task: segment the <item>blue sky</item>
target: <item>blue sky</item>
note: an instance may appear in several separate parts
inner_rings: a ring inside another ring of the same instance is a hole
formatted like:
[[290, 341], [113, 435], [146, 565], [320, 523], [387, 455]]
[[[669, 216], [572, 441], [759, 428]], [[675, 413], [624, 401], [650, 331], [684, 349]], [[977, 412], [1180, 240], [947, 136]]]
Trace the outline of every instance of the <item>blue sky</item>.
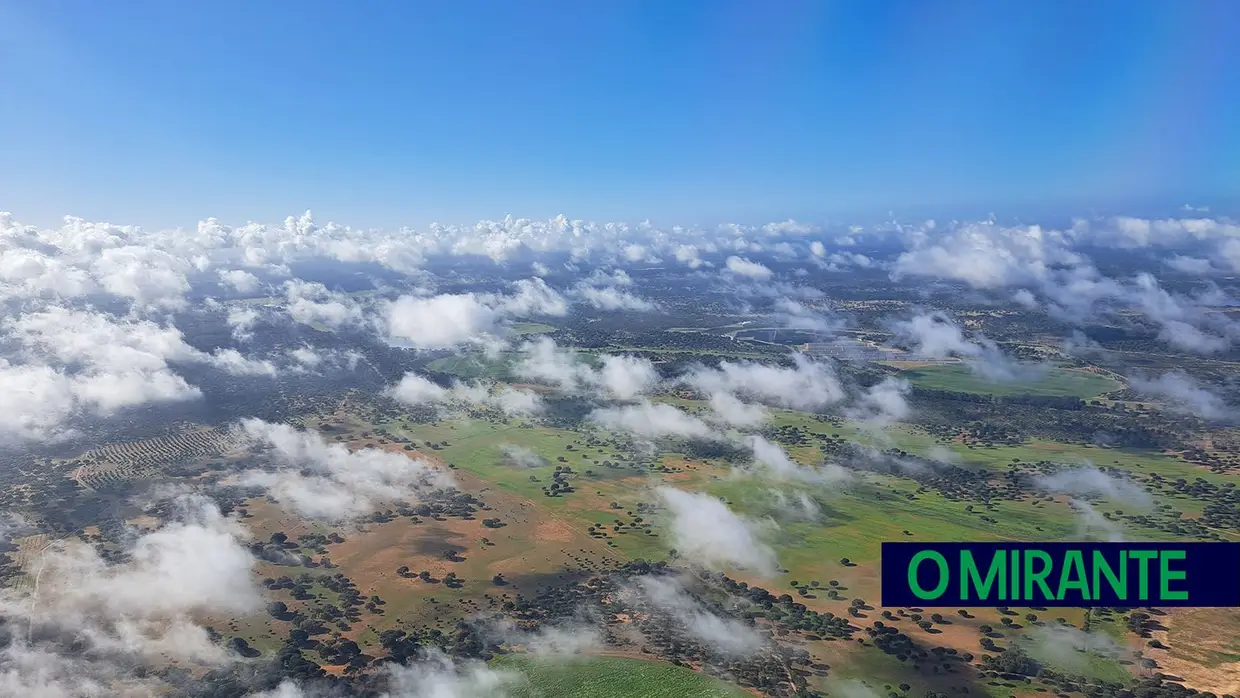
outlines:
[[1123, 200], [1203, 201], [1240, 194], [1240, 2], [1217, 1], [946, 1], [589, 1], [432, 0], [392, 2], [0, 0], [0, 207], [29, 222], [49, 224], [65, 214], [149, 225], [191, 225], [200, 218], [273, 221], [312, 207], [317, 217], [366, 226], [472, 221], [505, 215], [689, 222], [811, 219], [885, 209], [1078, 205]]

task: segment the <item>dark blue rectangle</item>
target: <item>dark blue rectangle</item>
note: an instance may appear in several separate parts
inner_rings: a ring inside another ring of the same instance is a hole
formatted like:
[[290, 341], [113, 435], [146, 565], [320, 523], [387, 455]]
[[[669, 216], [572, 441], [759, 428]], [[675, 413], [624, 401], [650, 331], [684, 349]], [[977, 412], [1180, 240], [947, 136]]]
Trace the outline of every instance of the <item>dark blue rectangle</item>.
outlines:
[[[1182, 543], [1036, 542], [883, 542], [881, 549], [881, 593], [883, 606], [955, 607], [1020, 606], [1068, 607], [1108, 606], [1113, 607], [1240, 607], [1240, 543], [1188, 542]], [[940, 564], [940, 555], [950, 578], [941, 591]], [[918, 590], [910, 579], [909, 567], [920, 554], [915, 577]], [[1147, 575], [1143, 599], [1141, 580], [1142, 567]], [[972, 557], [972, 567], [966, 566], [966, 553]], [[1038, 575], [1049, 565], [1048, 575]], [[1014, 571], [1013, 556], [1020, 562]]]

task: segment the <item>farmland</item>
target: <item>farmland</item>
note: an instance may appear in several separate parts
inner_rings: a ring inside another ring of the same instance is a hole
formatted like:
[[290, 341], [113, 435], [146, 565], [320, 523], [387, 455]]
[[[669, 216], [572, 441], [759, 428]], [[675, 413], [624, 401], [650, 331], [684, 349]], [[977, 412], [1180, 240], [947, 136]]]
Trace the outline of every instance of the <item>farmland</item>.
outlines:
[[[873, 604], [879, 545], [886, 540], [1062, 540], [1082, 535], [1073, 510], [1063, 497], [998, 498], [981, 507], [896, 474], [856, 473], [842, 482], [795, 484], [783, 492], [813, 503], [808, 517], [789, 511], [787, 501], [736, 468], [746, 464], [673, 452], [634, 456], [603, 432], [587, 425], [568, 430], [524, 421], [453, 417], [421, 424], [400, 416], [376, 426], [358, 422], [349, 429], [351, 446], [375, 445], [356, 434], [377, 430], [411, 444], [452, 472], [459, 488], [477, 495], [502, 526], [488, 529], [475, 520], [445, 519], [412, 524], [403, 519], [360, 525], [345, 532], [345, 541], [324, 546], [334, 566], [356, 584], [362, 595], [382, 598], [382, 613], [365, 613], [346, 635], [369, 652], [379, 652], [379, 635], [409, 617], [434, 617], [433, 626], [447, 631], [456, 619], [497, 607], [506, 599], [636, 559], [665, 559], [676, 543], [666, 535], [668, 521], [654, 489], [665, 485], [717, 495], [743, 515], [773, 522], [767, 537], [782, 566], [775, 580], [740, 574], [743, 580], [795, 592], [810, 609], [844, 615], [859, 593]], [[952, 453], [961, 465], [1000, 479], [1014, 464], [1047, 460], [1069, 464], [1091, 461], [1120, 467], [1136, 477], [1201, 474], [1200, 467], [1167, 456], [1139, 451], [1036, 442], [1012, 446], [971, 447], [934, 437], [909, 426], [896, 426], [882, 438], [916, 453], [935, 446]], [[932, 634], [913, 625], [908, 632], [963, 652], [973, 650], [981, 624], [997, 625], [1007, 616], [988, 609], [972, 609], [972, 615]], [[828, 438], [872, 442], [876, 435], [857, 423], [821, 421], [798, 411], [776, 411], [772, 425], [798, 428]], [[539, 669], [532, 684], [547, 695], [577, 695], [576, 671]], [[303, 532], [295, 520], [271, 521], [279, 510], [254, 501], [251, 527], [262, 534]], [[1098, 510], [1148, 539], [1172, 538], [1160, 529], [1125, 519], [1123, 503], [1101, 501]], [[869, 677], [901, 674], [878, 655], [849, 652], [849, 665], [865, 667]], [[789, 446], [789, 453], [808, 466], [824, 458], [817, 448]], [[1126, 676], [1122, 667], [1086, 657], [1104, 677]], [[1156, 502], [1192, 511], [1191, 500], [1159, 493]], [[1070, 624], [1084, 622], [1080, 611], [1063, 610], [1056, 614]], [[270, 641], [253, 621], [255, 648]], [[1030, 631], [1013, 625], [1007, 632], [1014, 641]], [[568, 482], [572, 488], [548, 492], [549, 483]], [[459, 583], [449, 588], [441, 582], [450, 573]], [[451, 548], [458, 556], [447, 562], [441, 553]], [[521, 462], [513, 461], [514, 448], [526, 454]], [[837, 656], [837, 650], [823, 647], [824, 657]], [[692, 409], [695, 403], [678, 399], [679, 406]], [[501, 588], [492, 581], [498, 574], [505, 580]], [[1033, 610], [1012, 609], [1017, 616]]]
[[1122, 384], [1112, 378], [1084, 371], [1061, 368], [1050, 368], [1021, 379], [989, 380], [960, 362], [914, 368], [903, 371], [901, 375], [919, 387], [937, 390], [966, 392], [1000, 396], [1024, 395], [1060, 397], [1075, 397], [1090, 399], [1122, 388]]
[[512, 693], [515, 698], [539, 698], [553, 696], [560, 698], [681, 698], [687, 696], [698, 698], [741, 698], [747, 694], [725, 683], [705, 677], [688, 669], [650, 661], [615, 658], [595, 658], [584, 661], [565, 663], [538, 662], [506, 656], [491, 663], [496, 668], [520, 673], [521, 678], [513, 682]]

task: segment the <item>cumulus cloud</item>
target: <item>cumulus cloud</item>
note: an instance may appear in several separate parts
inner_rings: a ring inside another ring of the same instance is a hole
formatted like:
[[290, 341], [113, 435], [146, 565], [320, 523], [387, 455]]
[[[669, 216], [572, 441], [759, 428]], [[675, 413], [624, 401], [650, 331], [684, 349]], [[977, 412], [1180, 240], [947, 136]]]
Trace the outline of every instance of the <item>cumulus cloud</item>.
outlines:
[[572, 350], [560, 348], [552, 338], [543, 337], [521, 346], [522, 358], [513, 368], [516, 374], [525, 378], [547, 383], [569, 392], [602, 390], [607, 396], [618, 399], [631, 399], [647, 393], [659, 383], [659, 376], [652, 363], [647, 359], [623, 355], [603, 355], [597, 359], [597, 368], [590, 365]]
[[1141, 393], [1165, 400], [1172, 409], [1213, 421], [1229, 420], [1235, 417], [1235, 410], [1226, 404], [1222, 397], [1200, 384], [1190, 376], [1182, 372], [1172, 371], [1153, 378], [1139, 376], [1129, 377], [1129, 381], [1131, 388]]
[[644, 399], [634, 404], [596, 409], [589, 414], [588, 418], [606, 428], [616, 431], [621, 431], [648, 438], [714, 438], [714, 432], [707, 423], [671, 405], [660, 403], [654, 403]]
[[308, 347], [299, 347], [288, 352], [289, 357], [297, 363], [307, 368], [313, 368], [323, 364], [323, 357], [312, 349]]
[[1129, 658], [1132, 654], [1131, 650], [1119, 644], [1105, 633], [1086, 632], [1074, 627], [1060, 624], [1036, 626], [1024, 638], [1028, 654], [1036, 660], [1052, 667], [1074, 673], [1085, 673], [1092, 664], [1091, 657], [1099, 657], [1112, 660]]
[[480, 630], [484, 636], [496, 642], [519, 647], [543, 660], [559, 660], [572, 658], [602, 647], [603, 641], [597, 628], [586, 622], [574, 620], [553, 625], [543, 624], [535, 630], [526, 630], [506, 618], [501, 617], [488, 620]]
[[771, 278], [773, 273], [769, 268], [759, 263], [737, 256], [729, 256], [726, 261], [726, 267], [727, 271], [735, 275], [755, 280], [766, 280]]
[[530, 449], [514, 444], [501, 444], [499, 448], [506, 462], [512, 465], [523, 467], [540, 467], [547, 464], [547, 460], [537, 453]]
[[[96, 549], [73, 538], [54, 541], [31, 561], [29, 570], [36, 582], [25, 587], [0, 589], [0, 611], [20, 633], [0, 653], [0, 689], [11, 695], [52, 696], [114, 695], [116, 690], [135, 690], [152, 682], [135, 678], [133, 664], [177, 662], [222, 662], [231, 659], [192, 618], [201, 614], [245, 614], [261, 608], [261, 597], [253, 581], [251, 569], [255, 561], [243, 543], [247, 532], [233, 519], [223, 516], [213, 502], [196, 496], [179, 499], [177, 519], [133, 540], [124, 562], [108, 563]], [[72, 652], [55, 644], [53, 637], [70, 636], [76, 639]]]
[[670, 511], [672, 518], [670, 525], [672, 540], [679, 554], [684, 558], [711, 568], [734, 566], [754, 571], [767, 576], [773, 575], [777, 568], [775, 553], [763, 540], [764, 534], [775, 524], [748, 519], [732, 512], [722, 500], [705, 493], [691, 493], [668, 487], [659, 487], [655, 492]]
[[428, 297], [402, 296], [387, 305], [384, 314], [387, 333], [394, 343], [407, 344], [420, 349], [444, 349], [471, 342], [479, 343], [496, 332], [499, 314], [478, 295], [471, 293], [445, 294]]
[[768, 493], [775, 511], [775, 515], [778, 520], [786, 520], [806, 522], [821, 522], [825, 516], [822, 508], [817, 501], [804, 492], [788, 493], [780, 489], [769, 489]]
[[850, 418], [863, 422], [871, 427], [883, 428], [893, 423], [907, 418], [911, 411], [906, 398], [911, 390], [911, 384], [905, 379], [889, 376], [864, 391], [849, 412]]
[[674, 258], [682, 264], [692, 269], [697, 269], [707, 263], [700, 258], [700, 252], [697, 246], [690, 244], [681, 244], [676, 247], [674, 251]]
[[797, 354], [792, 367], [773, 366], [749, 362], [723, 362], [715, 369], [700, 367], [690, 372], [684, 379], [688, 385], [706, 394], [723, 393], [746, 397], [775, 406], [796, 409], [816, 409], [842, 401], [846, 394], [834, 370], [829, 364], [818, 362]]
[[221, 284], [227, 288], [243, 294], [251, 294], [257, 292], [261, 286], [259, 279], [253, 274], [245, 270], [231, 269], [226, 270], [222, 269], [217, 273]]
[[231, 375], [274, 375], [277, 369], [270, 361], [246, 357], [234, 349], [222, 349], [210, 354], [191, 347], [176, 327], [147, 320], [117, 317], [98, 311], [54, 307], [5, 319], [0, 327], [12, 343], [12, 359], [0, 358], [0, 375], [7, 389], [0, 391], [0, 406], [12, 407], [0, 414], [0, 437], [23, 440], [55, 438], [56, 432], [65, 422], [84, 415], [109, 416], [127, 408], [154, 403], [181, 401], [199, 398], [202, 392], [174, 370], [175, 363], [198, 363], [212, 366]]
[[1212, 265], [1209, 259], [1200, 258], [1181, 255], [1176, 255], [1165, 262], [1168, 266], [1177, 271], [1188, 274], [1199, 275], [1204, 275], [1209, 273], [1212, 269]]
[[753, 453], [753, 467], [757, 474], [776, 481], [796, 481], [821, 484], [841, 482], [849, 478], [849, 472], [840, 467], [829, 463], [816, 467], [806, 466], [794, 461], [780, 445], [770, 441], [759, 435], [751, 435], [746, 438], [746, 444]]
[[[406, 665], [386, 664], [386, 691], [376, 695], [380, 698], [509, 698], [511, 691], [523, 682], [522, 674], [514, 671], [492, 668], [482, 661], [454, 659], [437, 650], [428, 650]], [[322, 695], [287, 679], [274, 690], [248, 694], [247, 698], [318, 698]]]
[[893, 276], [927, 276], [963, 282], [975, 288], [995, 288], [1045, 279], [1055, 267], [1073, 266], [1085, 262], [1082, 257], [1071, 250], [1071, 242], [1065, 234], [1037, 226], [1005, 227], [986, 222], [966, 224], [944, 234], [930, 235], [928, 231], [916, 231], [909, 240], [910, 249], [897, 257], [893, 267]]
[[1123, 502], [1142, 507], [1149, 507], [1152, 503], [1152, 498], [1142, 486], [1124, 477], [1108, 473], [1090, 464], [1061, 469], [1052, 474], [1038, 477], [1037, 484], [1046, 490], [1085, 497], [1092, 496], [1100, 496], [1111, 500]]
[[226, 317], [226, 323], [232, 330], [232, 336], [239, 341], [247, 341], [253, 338], [252, 330], [260, 318], [259, 312], [252, 308], [242, 306], [230, 308]]
[[965, 337], [963, 329], [943, 312], [932, 312], [916, 315], [909, 319], [892, 322], [892, 329], [896, 336], [912, 344], [914, 354], [925, 358], [940, 359], [952, 357], [960, 358], [976, 374], [993, 382], [1032, 382], [1044, 374], [1047, 367], [1037, 364], [1026, 364], [1009, 357], [990, 339], [980, 336], [973, 341]]
[[456, 382], [445, 388], [413, 372], [407, 372], [399, 382], [388, 390], [386, 394], [409, 405], [432, 405], [492, 408], [497, 409], [509, 415], [527, 415], [539, 413], [545, 407], [541, 397], [532, 391], [505, 386], [489, 386]]
[[1109, 519], [1088, 502], [1080, 499], [1071, 499], [1069, 503], [1077, 515], [1076, 519], [1079, 538], [1087, 540], [1100, 539], [1112, 542], [1122, 542], [1124, 538], [1123, 527], [1119, 522]]
[[574, 287], [573, 294], [579, 299], [597, 310], [610, 311], [650, 311], [657, 308], [656, 304], [615, 286], [598, 286], [583, 282]]
[[726, 392], [714, 392], [709, 395], [709, 405], [715, 417], [720, 421], [730, 426], [742, 428], [750, 428], [759, 426], [769, 420], [771, 414], [763, 405], [745, 403], [730, 393]]
[[362, 322], [363, 317], [362, 308], [353, 298], [344, 293], [331, 291], [322, 283], [295, 280], [285, 281], [286, 310], [296, 322], [308, 325], [322, 325], [335, 330], [346, 325]]
[[501, 306], [506, 312], [518, 316], [535, 316], [540, 315], [562, 317], [568, 313], [569, 303], [559, 292], [552, 288], [540, 277], [515, 281], [515, 294], [502, 299]]
[[752, 627], [740, 621], [723, 617], [713, 612], [688, 592], [680, 578], [645, 576], [635, 579], [633, 592], [659, 610], [672, 616], [681, 624], [688, 635], [702, 642], [724, 656], [741, 657], [752, 655], [766, 645], [764, 637]]
[[237, 479], [241, 485], [264, 487], [273, 498], [305, 516], [330, 520], [339, 520], [368, 513], [380, 505], [400, 499], [412, 500], [428, 488], [450, 486], [451, 480], [447, 473], [418, 458], [412, 458], [401, 452], [392, 452], [369, 448], [352, 451], [342, 444], [326, 442], [317, 432], [300, 431], [288, 425], [270, 423], [256, 419], [246, 419], [241, 422], [242, 433], [271, 456], [277, 468], [270, 470], [253, 470], [242, 473]]
[[844, 327], [844, 322], [838, 317], [829, 311], [812, 308], [790, 298], [778, 298], [775, 303], [775, 320], [788, 329], [806, 330], [826, 334], [834, 334]]

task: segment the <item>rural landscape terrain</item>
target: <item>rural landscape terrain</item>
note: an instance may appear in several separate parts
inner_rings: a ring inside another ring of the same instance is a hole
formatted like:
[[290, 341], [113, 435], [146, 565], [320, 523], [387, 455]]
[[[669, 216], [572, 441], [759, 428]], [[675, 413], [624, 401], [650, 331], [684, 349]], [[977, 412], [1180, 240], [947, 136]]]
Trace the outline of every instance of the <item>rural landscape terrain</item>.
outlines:
[[387, 234], [291, 216], [283, 225], [228, 226], [211, 218], [190, 229], [155, 231], [70, 218], [59, 229], [38, 228], [0, 213], [0, 397], [1, 489], [0, 694], [44, 698], [95, 696], [526, 698], [739, 697], [938, 698], [942, 696], [1138, 698], [1240, 695], [1240, 609], [1079, 608], [926, 608], [885, 606], [877, 584], [882, 541], [1240, 541], [1240, 372], [1240, 225], [1224, 218], [1099, 216], [1062, 223], [896, 221], [840, 227], [782, 224], [663, 229], [562, 219], [505, 221]]

